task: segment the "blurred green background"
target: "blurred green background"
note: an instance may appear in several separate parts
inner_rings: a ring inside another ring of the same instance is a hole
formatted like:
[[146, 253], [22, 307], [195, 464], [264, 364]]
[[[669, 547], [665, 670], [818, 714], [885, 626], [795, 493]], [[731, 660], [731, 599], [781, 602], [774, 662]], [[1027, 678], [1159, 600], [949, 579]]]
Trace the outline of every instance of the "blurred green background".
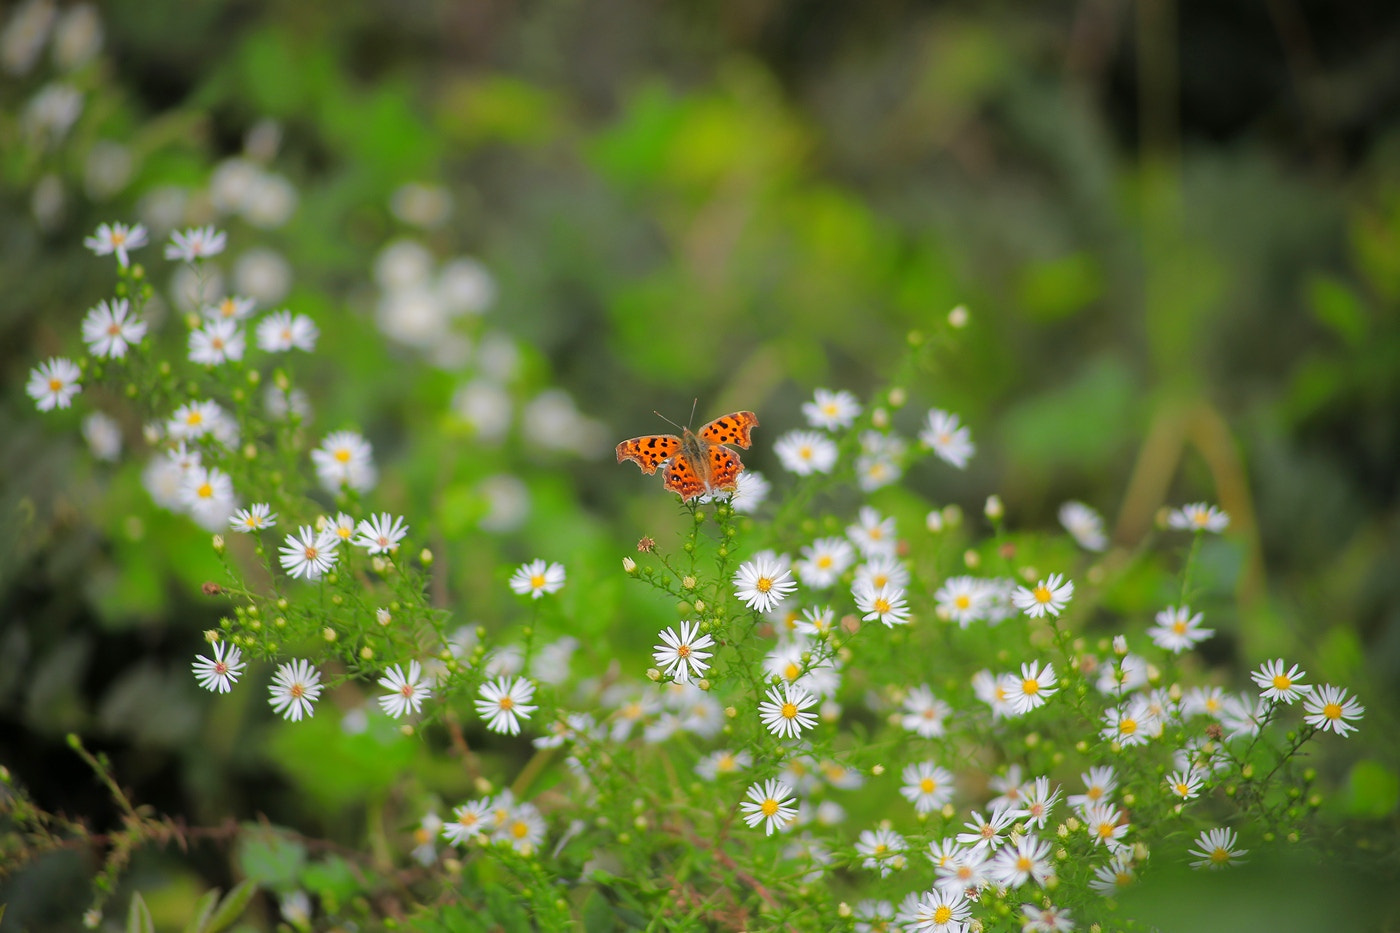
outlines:
[[[1329, 778], [1343, 783], [1337, 810], [1370, 833], [1394, 829], [1394, 686], [1400, 673], [1400, 6], [1388, 2], [1089, 0], [1074, 3], [748, 2], [199, 2], [122, 1], [10, 6], [0, 90], [0, 506], [0, 756], [47, 806], [110, 821], [110, 804], [62, 744], [70, 730], [108, 751], [137, 798], [200, 823], [256, 814], [353, 840], [356, 827], [329, 829], [345, 798], [308, 802], [269, 751], [278, 739], [257, 691], [211, 703], [188, 675], [189, 660], [222, 611], [198, 592], [218, 572], [202, 530], [153, 506], [141, 486], [141, 455], [95, 464], [79, 437], [80, 412], [38, 415], [22, 390], [29, 367], [51, 354], [78, 352], [78, 321], [111, 288], [111, 269], [80, 246], [99, 221], [146, 219], [158, 240], [170, 226], [209, 221], [231, 231], [227, 273], [256, 246], [248, 280], [292, 272], [277, 302], [317, 318], [324, 340], [298, 380], [312, 395], [317, 433], [355, 425], [373, 441], [385, 478], [376, 497], [443, 553], [443, 591], [466, 623], [504, 617], [503, 564], [537, 556], [564, 560], [593, 602], [563, 612], [592, 619], [574, 635], [603, 641], [636, 596], [615, 583], [617, 559], [640, 534], [671, 522], [671, 504], [610, 457], [617, 439], [658, 429], [653, 408], [679, 421], [750, 407], [764, 420], [749, 466], [777, 476], [770, 441], [799, 422], [798, 405], [819, 384], [869, 394], [893, 376], [911, 331], [935, 334], [952, 306], [966, 304], [972, 323], [909, 388], [913, 403], [959, 411], [980, 444], [973, 468], [951, 480], [917, 472], [908, 481], [923, 496], [976, 511], [996, 491], [1018, 527], [1050, 526], [1061, 501], [1078, 497], [1105, 512], [1120, 544], [1140, 541], [1163, 505], [1205, 498], [1229, 510], [1238, 572], [1217, 661], [1247, 665], [1281, 654], [1360, 694], [1369, 716]], [[395, 269], [383, 248], [409, 238], [436, 264], [466, 256], [474, 305], [457, 355], [426, 339], [382, 339]], [[78, 856], [46, 861], [2, 892], [19, 916], [72, 924], [59, 892], [83, 890]], [[149, 878], [228, 886], [228, 859], [210, 848], [180, 871], [152, 856]], [[210, 177], [254, 165], [270, 200], [237, 211], [222, 203]], [[179, 304], [157, 244], [141, 252], [170, 309]], [[33, 56], [12, 23], [53, 13]], [[72, 120], [41, 94], [58, 84], [82, 95]], [[115, 393], [87, 392], [78, 401], [120, 411]], [[128, 451], [141, 449], [139, 420], [121, 421]]]

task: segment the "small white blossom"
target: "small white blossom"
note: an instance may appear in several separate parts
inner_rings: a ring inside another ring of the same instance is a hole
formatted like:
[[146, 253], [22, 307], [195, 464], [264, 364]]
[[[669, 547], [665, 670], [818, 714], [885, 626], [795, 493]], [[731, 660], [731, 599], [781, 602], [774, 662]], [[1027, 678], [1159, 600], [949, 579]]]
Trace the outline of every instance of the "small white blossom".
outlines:
[[27, 394], [34, 400], [39, 411], [70, 407], [72, 398], [81, 391], [80, 380], [81, 372], [77, 364], [66, 358], [54, 357], [34, 368], [31, 372], [26, 388]]
[[919, 435], [920, 441], [932, 450], [941, 459], [959, 469], [965, 469], [968, 460], [975, 452], [975, 446], [971, 439], [970, 430], [965, 426], [960, 426], [958, 416], [942, 410], [935, 409], [928, 412], [926, 425]]
[[409, 663], [407, 677], [396, 663], [377, 683], [390, 692], [378, 698], [381, 708], [390, 716], [398, 718], [410, 711], [416, 713], [421, 711], [422, 701], [431, 696], [429, 684], [422, 676], [422, 668], [418, 661], [414, 660]]

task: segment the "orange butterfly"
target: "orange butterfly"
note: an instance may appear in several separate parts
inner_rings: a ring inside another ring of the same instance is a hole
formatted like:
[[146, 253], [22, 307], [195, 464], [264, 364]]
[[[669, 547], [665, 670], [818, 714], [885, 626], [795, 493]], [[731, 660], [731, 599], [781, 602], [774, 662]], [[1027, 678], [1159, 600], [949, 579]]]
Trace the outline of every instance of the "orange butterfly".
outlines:
[[732, 491], [736, 488], [737, 478], [744, 468], [738, 454], [722, 445], [731, 444], [747, 449], [750, 445], [750, 431], [760, 423], [752, 411], [739, 411], [713, 420], [696, 432], [684, 427], [682, 436], [654, 435], [637, 437], [617, 444], [617, 462], [634, 460], [645, 474], [653, 474], [660, 465], [669, 461], [664, 474], [664, 487], [679, 494], [685, 501], [715, 491]]

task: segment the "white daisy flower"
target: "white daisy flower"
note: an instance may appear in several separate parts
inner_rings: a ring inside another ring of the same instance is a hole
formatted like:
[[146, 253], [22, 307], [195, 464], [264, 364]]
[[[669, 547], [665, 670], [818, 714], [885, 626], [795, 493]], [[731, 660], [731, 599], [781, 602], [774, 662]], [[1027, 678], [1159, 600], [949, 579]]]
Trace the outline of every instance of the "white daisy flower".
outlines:
[[1125, 821], [1120, 810], [1111, 804], [1095, 804], [1084, 808], [1081, 814], [1087, 830], [1095, 845], [1104, 844], [1111, 850], [1115, 848], [1113, 844], [1128, 832], [1130, 825]]
[[810, 426], [831, 431], [850, 427], [861, 411], [861, 405], [853, 394], [844, 390], [833, 391], [823, 388], [815, 389], [814, 400], [802, 404], [801, 409]]
[[776, 780], [770, 780], [763, 784], [755, 783], [747, 791], [747, 800], [740, 803], [740, 812], [745, 823], [753, 829], [761, 823], [765, 824], [765, 834], [771, 836], [774, 832], [786, 829], [792, 822], [797, 814], [792, 791], [788, 786]]
[[929, 448], [941, 459], [959, 469], [965, 469], [968, 460], [975, 452], [975, 446], [971, 439], [969, 427], [959, 425], [959, 416], [942, 410], [935, 409], [929, 411], [925, 428], [919, 434], [920, 441]]
[[855, 553], [851, 544], [843, 538], [837, 537], [821, 538], [801, 550], [802, 558], [795, 562], [794, 567], [803, 584], [812, 589], [824, 589], [829, 587], [855, 562]]
[[1106, 865], [1094, 868], [1095, 880], [1090, 881], [1090, 887], [1104, 896], [1111, 897], [1132, 885], [1136, 879], [1132, 861], [1132, 851], [1116, 852]]
[[1238, 863], [1248, 850], [1237, 849], [1237, 836], [1235, 830], [1228, 828], [1215, 828], [1201, 832], [1196, 841], [1197, 848], [1190, 850], [1190, 854], [1198, 856], [1199, 860], [1191, 863], [1192, 867], [1214, 869], [1219, 869]]
[[1041, 776], [1036, 778], [1024, 794], [1021, 806], [1014, 814], [1017, 819], [1025, 820], [1027, 827], [1044, 828], [1062, 791], [1057, 786], [1052, 792], [1049, 777]]
[[462, 845], [481, 835], [489, 828], [491, 821], [491, 799], [487, 797], [480, 800], [470, 801], [453, 809], [453, 820], [444, 823], [441, 831], [443, 836], [451, 845]]
[[937, 888], [920, 894], [903, 928], [913, 933], [965, 933], [970, 915], [970, 909], [967, 898], [962, 892]]
[[112, 462], [117, 460], [120, 455], [123, 440], [121, 426], [116, 420], [100, 411], [94, 411], [85, 416], [81, 424], [80, 430], [94, 457], [100, 460]]
[[718, 750], [700, 758], [694, 768], [695, 773], [706, 780], [713, 781], [722, 775], [730, 775], [752, 766], [753, 760], [752, 755], [746, 751], [733, 752], [728, 750]]
[[123, 268], [129, 265], [128, 251], [137, 249], [147, 244], [147, 230], [141, 223], [130, 227], [121, 223], [101, 223], [97, 228], [94, 234], [84, 239], [84, 245], [99, 256], [116, 254], [119, 263]]
[[791, 579], [791, 573], [782, 559], [762, 552], [749, 561], [742, 563], [734, 575], [735, 596], [750, 609], [764, 613], [772, 611], [796, 588], [796, 582]]
[[1051, 905], [1028, 904], [1022, 904], [1022, 913], [1024, 920], [1020, 933], [1068, 933], [1076, 929], [1069, 910]]
[[231, 479], [228, 474], [216, 468], [197, 466], [186, 472], [180, 488], [179, 496], [182, 504], [204, 527], [222, 527], [237, 507]]
[[229, 523], [233, 531], [243, 533], [250, 533], [275, 527], [277, 515], [270, 511], [270, 505], [266, 503], [255, 503], [247, 508], [239, 509], [230, 517]]
[[202, 327], [190, 333], [188, 341], [190, 361], [202, 365], [218, 365], [228, 361], [238, 361], [242, 359], [246, 348], [246, 338], [234, 321], [219, 320], [208, 322]]
[[310, 453], [323, 488], [333, 494], [338, 494], [344, 484], [354, 491], [364, 492], [373, 487], [377, 479], [377, 471], [373, 462], [371, 445], [355, 431], [338, 431], [327, 436], [319, 448]]
[[1108, 741], [1115, 741], [1120, 745], [1126, 747], [1145, 744], [1149, 741], [1154, 730], [1154, 724], [1145, 703], [1139, 698], [1135, 698], [1124, 706], [1111, 708], [1104, 713], [1104, 726], [1100, 731], [1101, 737]]
[[407, 677], [397, 663], [377, 682], [389, 692], [379, 698], [380, 705], [386, 714], [398, 719], [410, 711], [417, 713], [421, 711], [421, 702], [431, 696], [429, 683], [422, 675], [422, 668], [418, 661], [414, 660], [409, 663]]
[[361, 520], [356, 527], [357, 535], [352, 543], [356, 546], [364, 548], [372, 555], [394, 552], [408, 532], [408, 528], [402, 517], [396, 517], [386, 513], [381, 513], [368, 519]]
[[130, 304], [126, 299], [118, 298], [110, 301], [101, 301], [88, 312], [81, 325], [83, 339], [92, 356], [104, 358], [124, 358], [128, 348], [140, 344], [147, 331], [147, 324], [130, 312]]
[[535, 684], [523, 677], [512, 678], [500, 677], [494, 681], [483, 683], [479, 690], [480, 699], [475, 701], [477, 712], [484, 719], [490, 731], [513, 735], [520, 734], [520, 722], [529, 720], [538, 707], [530, 702], [534, 698]]
[[1205, 774], [1195, 769], [1176, 771], [1166, 777], [1165, 784], [1170, 793], [1182, 800], [1189, 800], [1198, 796], [1204, 782]]
[[1349, 697], [1346, 690], [1329, 684], [1325, 684], [1311, 691], [1304, 700], [1305, 722], [1321, 730], [1329, 730], [1344, 737], [1358, 728], [1350, 724], [1349, 720], [1359, 720], [1365, 714], [1365, 709], [1353, 698]]
[[700, 634], [699, 624], [683, 620], [679, 636], [670, 626], [660, 632], [659, 636], [664, 644], [654, 646], [654, 659], [665, 675], [672, 676], [677, 683], [687, 683], [693, 678], [702, 677], [709, 666], [708, 659], [713, 653], [704, 649], [714, 645], [714, 639], [708, 634]]
[[165, 246], [165, 259], [189, 262], [210, 258], [222, 252], [226, 244], [226, 234], [210, 226], [200, 228], [192, 228], [171, 233], [171, 242]]
[[769, 688], [766, 700], [760, 703], [758, 710], [762, 721], [772, 734], [785, 738], [798, 738], [803, 730], [813, 728], [817, 722], [816, 715], [805, 711], [817, 703], [818, 698], [810, 694], [801, 687], [791, 684]]
[[53, 357], [31, 370], [26, 389], [27, 394], [35, 400], [37, 409], [41, 411], [70, 407], [72, 398], [81, 391], [80, 381], [81, 371], [73, 361], [62, 357]]
[[186, 403], [178, 407], [166, 424], [166, 431], [172, 439], [179, 441], [196, 439], [214, 431], [226, 416], [223, 410], [215, 401], [204, 400]]
[[1197, 502], [1173, 510], [1168, 514], [1167, 523], [1170, 528], [1197, 532], [1206, 531], [1216, 533], [1223, 531], [1229, 524], [1228, 514], [1205, 502]]
[[988, 872], [989, 851], [985, 849], [973, 849], [959, 848], [955, 855], [944, 864], [939, 865], [935, 868], [937, 879], [934, 883], [939, 890], [952, 891], [964, 897], [969, 892], [979, 891], [990, 883]]
[[564, 586], [566, 578], [565, 568], [558, 562], [547, 563], [540, 558], [518, 568], [509, 581], [509, 585], [513, 592], [520, 595], [527, 595], [534, 599], [540, 599], [543, 595], [556, 593]]
[[519, 854], [528, 854], [534, 852], [545, 837], [546, 825], [538, 809], [532, 804], [524, 802], [512, 808], [503, 825], [499, 827], [492, 838], [497, 842], [505, 842]]
[[280, 550], [280, 564], [293, 577], [303, 577], [309, 581], [318, 579], [336, 563], [336, 549], [339, 543], [339, 537], [329, 531], [317, 532], [312, 526], [301, 526], [296, 535], [288, 535]]
[[954, 775], [930, 761], [924, 761], [907, 765], [903, 770], [901, 777], [903, 784], [899, 791], [914, 807], [917, 813], [927, 813], [940, 809], [951, 800], [954, 790]]
[[304, 716], [309, 718], [313, 712], [313, 705], [319, 698], [322, 688], [318, 672], [305, 660], [296, 660], [279, 666], [271, 684], [269, 702], [275, 711], [291, 721], [300, 721]]
[[1047, 698], [1056, 692], [1056, 679], [1052, 664], [1047, 662], [1042, 669], [1037, 662], [1029, 662], [1021, 664], [1021, 675], [1017, 691], [1013, 696], [1017, 714], [1024, 714], [1045, 704]]
[[871, 506], [864, 506], [859, 510], [857, 523], [848, 527], [846, 532], [849, 539], [867, 560], [877, 557], [891, 557], [895, 555], [898, 542], [894, 517], [884, 517]]
[[1040, 840], [1033, 834], [1028, 834], [1012, 841], [1000, 850], [989, 866], [988, 871], [995, 883], [1011, 888], [1017, 888], [1032, 880], [1042, 887], [1054, 873], [1050, 858], [1052, 846], [1048, 840]]
[[1014, 812], [1009, 809], [999, 808], [991, 810], [990, 817], [985, 817], [978, 811], [971, 811], [972, 819], [964, 824], [968, 831], [957, 834], [956, 840], [974, 852], [983, 851], [990, 853], [999, 848], [1005, 841], [1002, 834], [1015, 822]]
[[193, 670], [200, 686], [212, 692], [228, 693], [241, 675], [245, 666], [239, 649], [224, 641], [217, 641], [212, 644], [213, 658], [198, 656], [193, 664]]
[[1158, 647], [1178, 654], [1193, 647], [1214, 634], [1214, 630], [1200, 628], [1202, 617], [1201, 613], [1192, 614], [1188, 606], [1166, 608], [1155, 615], [1156, 625], [1148, 630], [1149, 635]]
[[771, 492], [771, 484], [760, 472], [746, 469], [737, 477], [735, 489], [730, 495], [730, 505], [738, 514], [752, 514], [761, 506]]
[[906, 862], [902, 853], [907, 849], [907, 842], [902, 836], [889, 828], [882, 827], [875, 830], [862, 830], [855, 847], [857, 854], [863, 857], [862, 867], [879, 872], [880, 876], [884, 877], [897, 867], [903, 867]]
[[891, 554], [873, 554], [862, 564], [856, 568], [853, 587], [863, 585], [876, 590], [887, 586], [906, 587], [910, 584], [910, 573], [908, 567]]
[[206, 319], [236, 322], [245, 319], [250, 316], [256, 306], [256, 301], [252, 298], [228, 295], [215, 304], [204, 306], [201, 313]]
[[1118, 785], [1115, 769], [1110, 766], [1093, 767], [1086, 773], [1081, 774], [1081, 779], [1085, 785], [1085, 793], [1069, 796], [1066, 801], [1072, 808], [1082, 811], [1088, 807], [1111, 800], [1112, 796]]
[[310, 318], [302, 314], [293, 315], [289, 310], [282, 310], [268, 315], [259, 322], [256, 329], [256, 340], [260, 349], [267, 352], [283, 352], [298, 349], [308, 352], [313, 351], [320, 332]]
[[776, 440], [774, 450], [784, 468], [790, 472], [803, 476], [819, 473], [829, 473], [835, 465], [838, 453], [837, 445], [827, 436], [814, 431], [795, 430], [785, 433]]
[[895, 625], [909, 624], [910, 616], [903, 589], [895, 586], [887, 586], [876, 589], [866, 585], [857, 584], [853, 591], [853, 596], [858, 612], [862, 613], [864, 621], [878, 621], [891, 628]]
[[987, 592], [984, 581], [978, 578], [964, 575], [948, 578], [934, 595], [939, 614], [966, 629], [971, 622], [979, 618]]
[[1073, 595], [1074, 585], [1060, 574], [1052, 574], [1049, 578], [1039, 581], [1035, 588], [1019, 587], [1012, 596], [1012, 602], [1028, 616], [1033, 618], [1042, 617], [1047, 614], [1058, 617]]
[[1286, 672], [1283, 659], [1276, 659], [1262, 665], [1258, 671], [1250, 673], [1251, 678], [1262, 690], [1261, 696], [1267, 700], [1291, 703], [1310, 692], [1312, 687], [1301, 682], [1307, 673], [1294, 664]]
[[829, 606], [803, 608], [800, 619], [796, 622], [795, 630], [798, 634], [813, 638], [823, 638], [832, 631], [835, 621], [834, 610]]
[[1082, 502], [1072, 500], [1064, 503], [1060, 508], [1058, 514], [1059, 521], [1080, 546], [1087, 550], [1097, 552], [1105, 550], [1107, 543], [1103, 520], [1097, 511]]
[[1020, 687], [1019, 681], [1012, 675], [1008, 674], [997, 676], [984, 669], [973, 675], [971, 681], [976, 697], [991, 708], [994, 719], [1006, 718], [1016, 714], [1014, 698]]
[[910, 690], [902, 703], [901, 727], [924, 738], [936, 738], [945, 734], [947, 718], [951, 715], [952, 709], [949, 704], [935, 697], [931, 689], [926, 683]]

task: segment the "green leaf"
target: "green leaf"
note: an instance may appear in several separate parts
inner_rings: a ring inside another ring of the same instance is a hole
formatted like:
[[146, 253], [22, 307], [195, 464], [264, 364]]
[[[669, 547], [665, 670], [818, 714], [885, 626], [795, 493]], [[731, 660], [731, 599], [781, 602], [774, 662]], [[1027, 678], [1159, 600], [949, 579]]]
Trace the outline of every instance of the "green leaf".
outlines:
[[251, 878], [240, 883], [225, 895], [213, 916], [201, 933], [215, 933], [228, 927], [241, 916], [258, 887]]
[[1353, 290], [1344, 283], [1325, 275], [1317, 275], [1312, 278], [1308, 286], [1308, 296], [1315, 318], [1350, 346], [1358, 346], [1365, 337], [1367, 329], [1367, 314], [1360, 300]]
[[155, 933], [153, 920], [150, 912], [140, 892], [135, 892], [132, 896], [128, 913], [126, 928], [126, 933]]
[[219, 889], [211, 889], [201, 896], [197, 903], [194, 916], [185, 927], [185, 933], [204, 933], [210, 916], [217, 904], [219, 893]]

